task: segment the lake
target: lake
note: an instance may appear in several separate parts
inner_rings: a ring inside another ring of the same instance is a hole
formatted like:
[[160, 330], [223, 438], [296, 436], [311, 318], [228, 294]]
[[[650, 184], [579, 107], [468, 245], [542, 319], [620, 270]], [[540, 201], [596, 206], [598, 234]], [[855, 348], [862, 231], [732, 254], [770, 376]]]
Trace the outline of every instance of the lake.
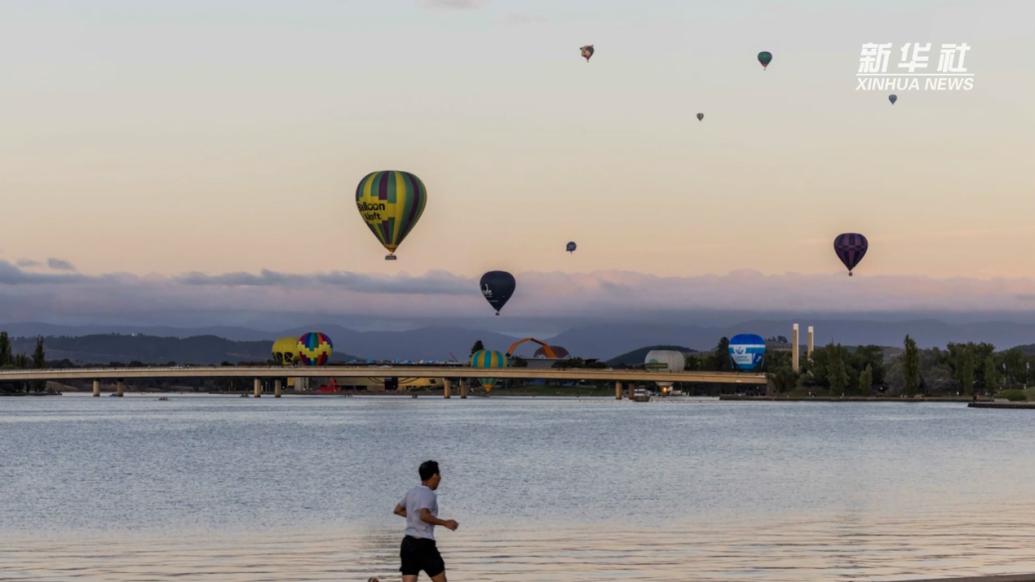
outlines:
[[1035, 411], [970, 410], [963, 404], [726, 402], [686, 399], [640, 403], [607, 399], [339, 397], [243, 398], [205, 395], [129, 396], [123, 399], [70, 395], [40, 398], [0, 398], [0, 569], [3, 579], [216, 580], [397, 580], [397, 553], [404, 522], [390, 512], [406, 490], [418, 482], [416, 467], [429, 457], [441, 463], [440, 516], [460, 521], [458, 532], [436, 531], [451, 580], [809, 580], [852, 579], [895, 580], [939, 576], [1035, 572]]

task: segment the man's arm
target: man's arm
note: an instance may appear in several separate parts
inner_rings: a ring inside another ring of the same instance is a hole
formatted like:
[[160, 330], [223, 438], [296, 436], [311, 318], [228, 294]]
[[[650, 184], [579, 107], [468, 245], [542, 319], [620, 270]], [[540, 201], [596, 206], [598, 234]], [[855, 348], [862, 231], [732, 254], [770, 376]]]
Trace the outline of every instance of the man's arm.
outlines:
[[428, 508], [422, 508], [420, 511], [420, 519], [424, 522], [433, 525], [445, 527], [451, 530], [456, 530], [459, 524], [454, 520], [441, 520], [434, 516]]
[[404, 518], [408, 516], [405, 508], [402, 504], [397, 504], [392, 512], [396, 515]]

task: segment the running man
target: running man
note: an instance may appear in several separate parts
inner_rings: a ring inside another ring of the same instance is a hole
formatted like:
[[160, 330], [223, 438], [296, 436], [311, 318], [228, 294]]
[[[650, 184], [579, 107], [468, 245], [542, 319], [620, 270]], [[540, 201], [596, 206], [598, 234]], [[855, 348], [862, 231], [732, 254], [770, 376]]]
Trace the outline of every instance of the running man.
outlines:
[[441, 481], [438, 463], [430, 459], [419, 466], [421, 484], [410, 489], [402, 500], [394, 509], [394, 514], [406, 519], [405, 535], [400, 550], [402, 582], [416, 582], [421, 569], [431, 578], [432, 582], [447, 582], [444, 562], [437, 549], [434, 537], [434, 526], [439, 525], [454, 531], [458, 528], [458, 522], [454, 520], [442, 520], [437, 517], [438, 510], [436, 490]]

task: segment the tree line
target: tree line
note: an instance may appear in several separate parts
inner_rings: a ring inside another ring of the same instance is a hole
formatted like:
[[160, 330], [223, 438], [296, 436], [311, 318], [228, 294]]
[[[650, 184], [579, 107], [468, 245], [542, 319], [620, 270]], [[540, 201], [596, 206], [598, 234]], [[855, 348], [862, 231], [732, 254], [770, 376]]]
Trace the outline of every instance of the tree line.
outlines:
[[[13, 348], [11, 340], [7, 332], [0, 330], [0, 369], [42, 369], [46, 367], [44, 344], [42, 336], [37, 337], [34, 352], [30, 355], [13, 353]], [[46, 389], [45, 382], [0, 382], [0, 392], [7, 393], [21, 393], [42, 392]]]
[[919, 348], [915, 340], [907, 335], [900, 350], [873, 345], [847, 347], [834, 343], [816, 349], [811, 359], [802, 356], [800, 372], [791, 370], [790, 353], [780, 352], [767, 354], [767, 373], [774, 390], [779, 394], [842, 396], [864, 396], [883, 395], [909, 397], [926, 396], [998, 396], [1024, 400], [1024, 392], [1030, 381], [1030, 368], [1035, 359], [1017, 348], [997, 352], [992, 344], [982, 342], [950, 343], [944, 348]]

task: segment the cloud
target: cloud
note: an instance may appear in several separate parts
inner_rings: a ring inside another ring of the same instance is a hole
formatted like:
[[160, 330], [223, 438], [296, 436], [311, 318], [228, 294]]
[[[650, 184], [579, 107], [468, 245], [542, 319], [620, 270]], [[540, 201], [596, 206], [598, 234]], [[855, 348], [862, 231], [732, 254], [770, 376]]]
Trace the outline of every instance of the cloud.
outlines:
[[521, 13], [511, 13], [506, 16], [506, 23], [514, 25], [537, 25], [544, 24], [549, 21], [545, 16], [533, 14]]
[[383, 294], [454, 295], [466, 294], [476, 287], [474, 280], [435, 270], [419, 278], [406, 275], [392, 276], [377, 276], [351, 272], [339, 271], [304, 275], [282, 273], [269, 270], [262, 270], [257, 274], [239, 272], [215, 275], [194, 272], [175, 278], [177, 282], [187, 285], [198, 286], [259, 287], [281, 286], [312, 287], [323, 285], [364, 293]]
[[424, 0], [424, 4], [433, 8], [441, 8], [459, 10], [471, 10], [480, 8], [487, 4], [487, 0]]
[[38, 261], [30, 259], [19, 259], [16, 263], [17, 266], [23, 268], [32, 268], [41, 266], [41, 263]]
[[0, 285], [14, 286], [19, 285], [62, 285], [71, 283], [82, 282], [86, 280], [84, 276], [76, 274], [60, 274], [28, 272], [19, 267], [9, 262], [0, 260]]
[[66, 260], [51, 257], [47, 259], [47, 266], [51, 269], [55, 270], [68, 271], [75, 271], [76, 269], [72, 263]]
[[[478, 290], [477, 278], [437, 270], [419, 275], [386, 275], [339, 271], [311, 273], [289, 273], [270, 270], [213, 274], [193, 272], [175, 276], [32, 271], [0, 260], [0, 321], [92, 321], [123, 322], [146, 319], [155, 323], [178, 324], [179, 319], [159, 313], [186, 313], [206, 318], [210, 324], [228, 323], [235, 314], [255, 314], [261, 320], [282, 322], [317, 314], [343, 321], [362, 318], [390, 325], [432, 319], [452, 321], [484, 315], [489, 309]], [[547, 321], [579, 319], [605, 322], [651, 317], [655, 314], [687, 314], [707, 311], [825, 313], [1007, 312], [1034, 314], [1035, 279], [933, 278], [913, 275], [848, 277], [843, 274], [765, 274], [753, 271], [685, 277], [667, 277], [627, 271], [582, 272], [517, 272], [517, 291], [505, 309], [506, 316]]]

